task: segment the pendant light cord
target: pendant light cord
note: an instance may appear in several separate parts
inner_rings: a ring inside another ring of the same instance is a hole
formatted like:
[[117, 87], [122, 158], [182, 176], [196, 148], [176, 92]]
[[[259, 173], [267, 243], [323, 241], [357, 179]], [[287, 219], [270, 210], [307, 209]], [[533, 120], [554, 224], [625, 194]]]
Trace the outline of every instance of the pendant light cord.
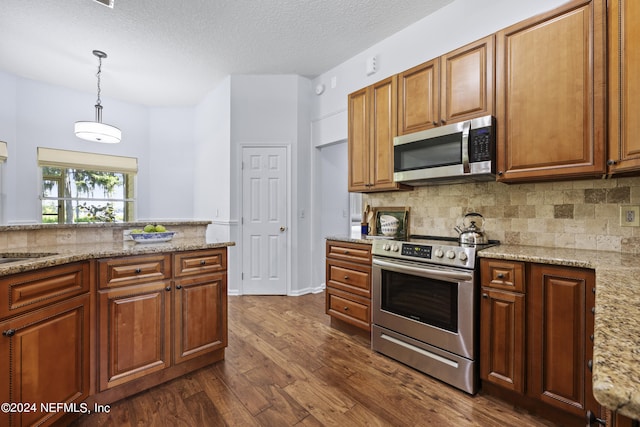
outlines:
[[98, 71], [96, 75], [97, 77], [97, 100], [96, 102], [98, 106], [101, 105], [101, 101], [100, 97], [101, 91], [101, 75], [102, 57], [98, 55], [97, 54], [99, 61]]

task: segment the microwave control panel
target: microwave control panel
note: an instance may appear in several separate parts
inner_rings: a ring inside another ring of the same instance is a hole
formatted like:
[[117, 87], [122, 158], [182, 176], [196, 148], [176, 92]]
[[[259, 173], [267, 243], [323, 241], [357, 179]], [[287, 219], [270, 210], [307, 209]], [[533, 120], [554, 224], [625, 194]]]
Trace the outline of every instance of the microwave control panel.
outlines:
[[469, 135], [469, 162], [475, 162], [490, 161], [493, 157], [495, 142], [494, 133], [493, 135], [492, 127], [484, 127], [477, 129], [471, 129]]

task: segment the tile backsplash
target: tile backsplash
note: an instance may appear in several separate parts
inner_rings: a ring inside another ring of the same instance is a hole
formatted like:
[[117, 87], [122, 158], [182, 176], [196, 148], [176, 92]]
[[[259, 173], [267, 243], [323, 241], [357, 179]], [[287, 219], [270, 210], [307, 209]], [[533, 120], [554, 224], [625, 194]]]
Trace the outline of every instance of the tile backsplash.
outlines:
[[410, 207], [410, 234], [434, 234], [450, 236], [458, 236], [453, 227], [459, 224], [466, 213], [477, 212], [485, 217], [485, 231], [489, 239], [499, 239], [502, 243], [526, 245], [615, 251], [620, 252], [640, 253], [640, 227], [620, 227], [620, 205], [640, 205], [640, 177], [601, 179], [519, 184], [505, 184], [494, 182], [416, 187], [411, 191], [364, 194], [362, 203], [373, 206]]

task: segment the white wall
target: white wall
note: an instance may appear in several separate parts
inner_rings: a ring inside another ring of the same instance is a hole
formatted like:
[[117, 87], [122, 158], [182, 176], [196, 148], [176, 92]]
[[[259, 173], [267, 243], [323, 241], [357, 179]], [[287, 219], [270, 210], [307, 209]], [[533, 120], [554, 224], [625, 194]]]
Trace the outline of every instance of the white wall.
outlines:
[[[240, 156], [242, 145], [284, 145], [289, 147], [292, 168], [289, 179], [291, 188], [291, 206], [288, 213], [290, 261], [289, 295], [297, 295], [312, 291], [311, 266], [311, 230], [310, 226], [311, 186], [310, 123], [309, 119], [311, 87], [309, 80], [295, 75], [232, 75], [231, 80], [231, 212], [231, 219], [239, 220], [242, 212]], [[239, 255], [242, 250], [241, 236], [237, 235], [235, 240], [238, 246], [236, 250]]]
[[[123, 138], [120, 144], [103, 144], [88, 142], [75, 137], [73, 130], [74, 122], [81, 120], [93, 120], [95, 116], [95, 94], [80, 92], [19, 77], [0, 71], [0, 139], [8, 142], [9, 156], [4, 168], [2, 216], [6, 224], [40, 223], [39, 174], [37, 163], [37, 147], [43, 147], [135, 157], [139, 159], [139, 171], [137, 181], [137, 217], [142, 218], [193, 218], [193, 203], [189, 195], [184, 196], [184, 187], [190, 188], [193, 181], [191, 174], [185, 172], [185, 164], [191, 161], [193, 150], [192, 136], [193, 120], [189, 109], [155, 109], [102, 97], [104, 122], [117, 126], [122, 130]], [[176, 180], [169, 186], [166, 168], [170, 161], [160, 153], [169, 153], [179, 148], [180, 156], [171, 156], [181, 172], [172, 177]], [[175, 140], [179, 133], [188, 139]], [[171, 200], [178, 200], [185, 203], [173, 204]], [[162, 198], [155, 197], [162, 192]]]

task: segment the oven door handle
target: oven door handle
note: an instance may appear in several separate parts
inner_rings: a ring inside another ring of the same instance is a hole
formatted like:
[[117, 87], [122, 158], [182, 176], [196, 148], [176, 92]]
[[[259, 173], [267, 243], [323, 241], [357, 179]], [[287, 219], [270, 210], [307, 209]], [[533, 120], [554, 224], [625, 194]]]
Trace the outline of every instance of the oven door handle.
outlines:
[[378, 259], [373, 259], [372, 264], [378, 266], [384, 269], [401, 273], [411, 273], [423, 277], [433, 278], [442, 280], [469, 281], [473, 279], [472, 273], [456, 271], [449, 271], [430, 268], [425, 266], [416, 267], [411, 265], [394, 263]]

